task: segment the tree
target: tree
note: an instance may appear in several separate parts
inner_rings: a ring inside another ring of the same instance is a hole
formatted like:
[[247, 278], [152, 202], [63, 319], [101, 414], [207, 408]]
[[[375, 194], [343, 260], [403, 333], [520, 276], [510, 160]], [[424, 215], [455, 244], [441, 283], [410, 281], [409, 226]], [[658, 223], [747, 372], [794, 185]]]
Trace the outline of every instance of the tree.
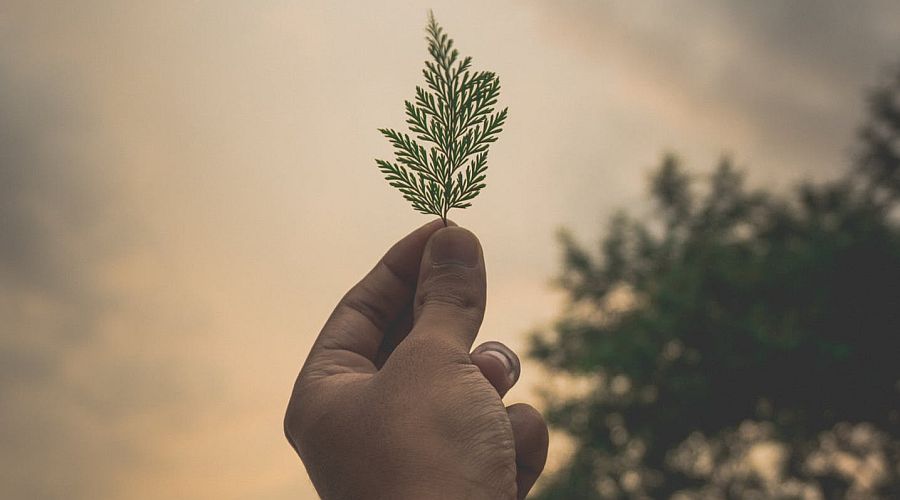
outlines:
[[890, 82], [870, 95], [868, 123], [861, 129], [858, 161], [845, 177], [825, 184], [803, 183], [785, 196], [746, 188], [741, 174], [726, 157], [703, 186], [689, 176], [676, 157], [667, 155], [652, 180], [651, 191], [657, 210], [652, 220], [638, 221], [621, 212], [613, 217], [598, 252], [591, 252], [564, 231], [560, 237], [564, 254], [560, 283], [571, 303], [549, 330], [532, 335], [530, 354], [551, 370], [590, 380], [587, 393], [547, 395], [548, 419], [552, 427], [570, 435], [576, 447], [567, 465], [544, 482], [538, 498], [808, 498], [900, 498], [900, 224], [897, 217], [900, 174], [900, 70]]

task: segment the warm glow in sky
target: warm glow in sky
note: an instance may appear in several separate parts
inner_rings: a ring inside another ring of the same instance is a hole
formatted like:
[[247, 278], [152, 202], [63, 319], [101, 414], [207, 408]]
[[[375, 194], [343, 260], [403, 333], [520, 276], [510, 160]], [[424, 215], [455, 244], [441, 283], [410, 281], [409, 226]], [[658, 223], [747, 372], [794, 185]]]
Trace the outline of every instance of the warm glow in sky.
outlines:
[[[292, 2], [282, 0], [162, 2], [4, 0], [0, 9], [0, 499], [282, 499], [315, 498], [302, 466], [282, 436], [281, 420], [293, 380], [316, 333], [340, 296], [401, 236], [426, 221], [383, 181], [372, 159], [392, 152], [375, 128], [403, 126], [403, 102], [421, 82], [426, 12], [430, 8], [477, 69], [495, 70], [502, 81], [501, 103], [510, 107], [508, 125], [491, 152], [488, 186], [470, 209], [451, 216], [482, 238], [488, 272], [488, 309], [480, 340], [501, 340], [524, 355], [526, 333], [552, 319], [562, 302], [549, 284], [559, 266], [554, 230], [565, 224], [586, 240], [594, 238], [617, 207], [647, 214], [643, 184], [664, 151], [677, 151], [698, 174], [709, 170], [722, 153], [731, 153], [755, 183], [779, 188], [801, 177], [833, 177], [846, 165], [855, 128], [862, 116], [862, 95], [900, 55], [900, 4], [892, 1], [756, 3], [588, 2], [584, 1]], [[522, 380], [507, 401], [533, 400], [539, 369], [526, 360]]]

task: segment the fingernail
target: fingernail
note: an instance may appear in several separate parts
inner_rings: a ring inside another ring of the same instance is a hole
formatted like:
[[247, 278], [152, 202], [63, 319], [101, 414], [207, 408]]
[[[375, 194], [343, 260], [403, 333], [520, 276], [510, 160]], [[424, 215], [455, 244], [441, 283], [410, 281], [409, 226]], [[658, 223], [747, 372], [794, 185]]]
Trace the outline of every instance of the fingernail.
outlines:
[[479, 347], [475, 352], [487, 355], [494, 357], [502, 362], [506, 370], [507, 377], [511, 385], [516, 383], [520, 375], [520, 363], [516, 354], [510, 350], [504, 345], [498, 342], [488, 342]]
[[480, 255], [478, 240], [472, 233], [464, 229], [456, 227], [449, 227], [438, 231], [432, 236], [431, 247], [431, 257], [433, 265], [455, 264], [471, 267], [477, 266]]

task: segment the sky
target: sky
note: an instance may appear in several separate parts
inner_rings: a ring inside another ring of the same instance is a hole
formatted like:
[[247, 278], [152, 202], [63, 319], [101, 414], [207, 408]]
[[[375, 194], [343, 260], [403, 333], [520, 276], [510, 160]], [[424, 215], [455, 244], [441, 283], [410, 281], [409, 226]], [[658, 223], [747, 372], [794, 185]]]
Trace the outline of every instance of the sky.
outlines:
[[[159, 2], [5, 0], [0, 7], [0, 497], [45, 499], [315, 499], [303, 467], [282, 436], [282, 416], [293, 381], [317, 332], [339, 298], [399, 238], [425, 221], [382, 180], [373, 159], [392, 154], [377, 127], [403, 127], [403, 102], [421, 82], [426, 14], [429, 8], [477, 68], [497, 71], [502, 83], [501, 103], [510, 109], [508, 124], [489, 156], [488, 185], [471, 208], [451, 216], [482, 240], [488, 272], [488, 308], [479, 340], [500, 340], [524, 355], [528, 333], [549, 323], [565, 303], [551, 283], [560, 266], [555, 231], [568, 226], [584, 242], [594, 241], [617, 208], [649, 215], [645, 189], [649, 174], [665, 152], [677, 153], [699, 180], [724, 155], [730, 155], [755, 185], [784, 190], [800, 179], [822, 180], [840, 175], [852, 157], [854, 132], [864, 116], [863, 96], [900, 58], [900, 4], [892, 1], [686, 2], [493, 1], [293, 2], [287, 0]], [[535, 392], [549, 374], [525, 359], [522, 379], [506, 400], [538, 403]], [[551, 464], [566, 460], [564, 446], [552, 446]]]

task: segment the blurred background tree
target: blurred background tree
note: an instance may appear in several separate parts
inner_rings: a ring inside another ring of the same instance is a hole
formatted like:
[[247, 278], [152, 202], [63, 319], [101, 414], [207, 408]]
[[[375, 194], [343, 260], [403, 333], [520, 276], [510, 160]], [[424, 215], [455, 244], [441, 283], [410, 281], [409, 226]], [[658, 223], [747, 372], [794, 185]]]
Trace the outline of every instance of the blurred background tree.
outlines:
[[869, 96], [869, 117], [862, 129], [854, 166], [843, 178], [824, 184], [804, 183], [784, 195], [745, 188], [741, 172], [726, 157], [707, 180], [690, 176], [675, 156], [666, 156], [650, 182], [655, 211], [651, 220], [640, 221], [621, 213], [613, 217], [597, 252], [590, 252], [567, 233], [560, 234], [565, 260], [559, 283], [569, 296], [569, 305], [551, 329], [532, 336], [530, 354], [555, 373], [567, 373], [570, 382], [586, 381], [587, 390], [546, 391], [547, 415], [552, 427], [571, 436], [575, 447], [568, 463], [545, 481], [537, 498], [900, 498], [900, 230], [898, 204], [900, 174], [900, 71]]

